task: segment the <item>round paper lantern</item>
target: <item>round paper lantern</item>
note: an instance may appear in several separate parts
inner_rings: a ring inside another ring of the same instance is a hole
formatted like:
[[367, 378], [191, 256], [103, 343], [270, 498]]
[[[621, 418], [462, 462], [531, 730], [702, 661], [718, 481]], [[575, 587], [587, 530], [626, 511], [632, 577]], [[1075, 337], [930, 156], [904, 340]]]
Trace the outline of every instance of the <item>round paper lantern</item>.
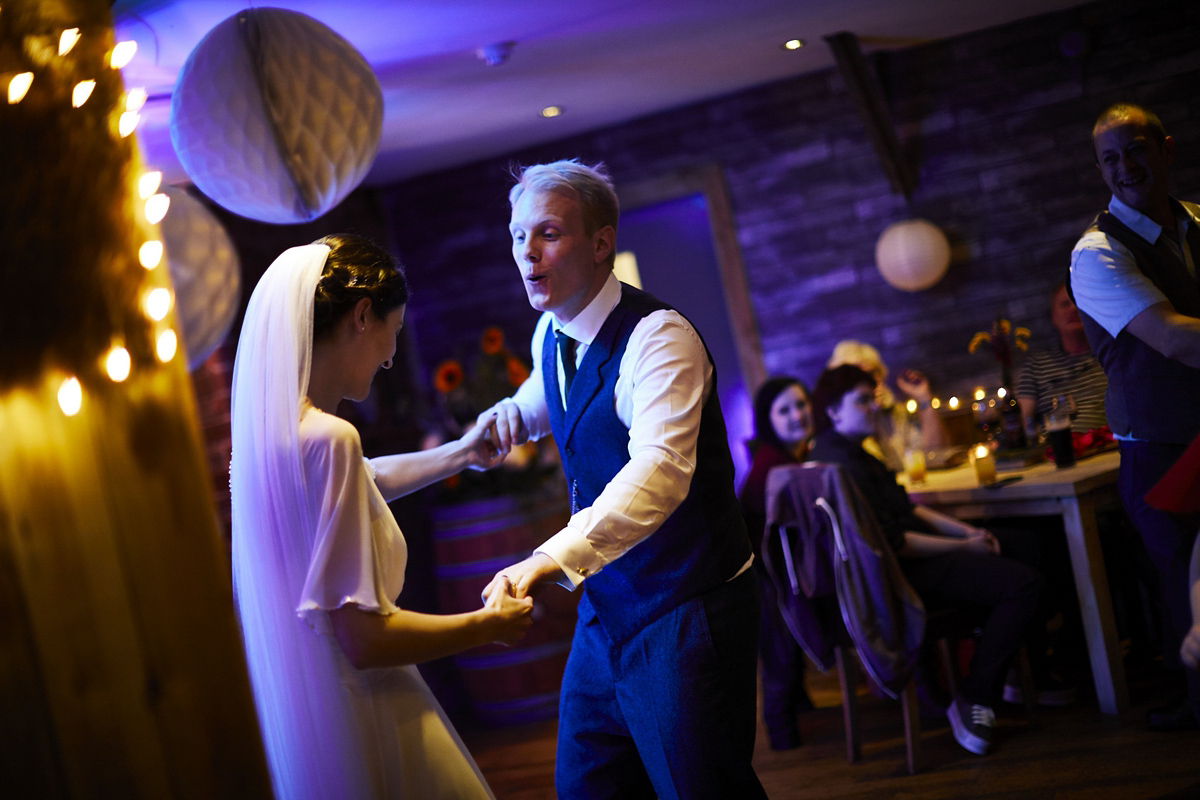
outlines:
[[190, 54], [177, 80], [172, 99], [170, 129], [173, 146], [188, 176], [204, 194], [232, 212], [260, 221], [283, 224], [309, 221], [329, 211], [360, 183], [374, 160], [382, 131], [383, 105], [380, 84], [366, 61], [345, 39], [317, 20], [297, 12], [272, 8], [253, 8], [235, 14], [214, 27]]
[[877, 266], [884, 279], [892, 286], [903, 291], [918, 291], [930, 288], [940, 280], [945, 273], [950, 261], [950, 247], [945, 235], [937, 226], [923, 219], [911, 219], [893, 223], [884, 230], [877, 242], [875, 254]]
[[180, 189], [168, 187], [162, 190], [170, 197], [169, 209], [161, 224], [168, 268], [175, 288], [177, 317], [182, 338], [188, 354], [189, 369], [196, 369], [225, 340], [237, 312], [240, 292], [240, 265], [234, 246], [218, 219], [199, 201]]

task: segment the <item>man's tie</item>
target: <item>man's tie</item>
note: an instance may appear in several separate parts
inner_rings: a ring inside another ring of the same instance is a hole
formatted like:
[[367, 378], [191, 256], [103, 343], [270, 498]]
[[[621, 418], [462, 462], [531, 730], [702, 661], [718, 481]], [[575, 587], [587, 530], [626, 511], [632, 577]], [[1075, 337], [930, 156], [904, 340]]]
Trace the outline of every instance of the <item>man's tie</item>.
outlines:
[[576, 373], [575, 352], [576, 341], [558, 329], [555, 333], [564, 374], [564, 398], [569, 394], [571, 384]]

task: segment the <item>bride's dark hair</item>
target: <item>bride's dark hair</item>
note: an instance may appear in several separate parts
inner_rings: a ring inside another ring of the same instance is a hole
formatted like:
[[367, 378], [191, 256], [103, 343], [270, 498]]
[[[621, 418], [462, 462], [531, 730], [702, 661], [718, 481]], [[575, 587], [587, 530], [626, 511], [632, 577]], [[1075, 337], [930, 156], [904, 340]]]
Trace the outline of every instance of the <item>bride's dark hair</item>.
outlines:
[[325, 336], [345, 314], [363, 297], [369, 298], [374, 313], [381, 319], [408, 300], [409, 290], [405, 276], [397, 260], [386, 250], [368, 238], [353, 234], [336, 234], [319, 238], [313, 243], [328, 245], [330, 251], [315, 292], [313, 326], [313, 340]]

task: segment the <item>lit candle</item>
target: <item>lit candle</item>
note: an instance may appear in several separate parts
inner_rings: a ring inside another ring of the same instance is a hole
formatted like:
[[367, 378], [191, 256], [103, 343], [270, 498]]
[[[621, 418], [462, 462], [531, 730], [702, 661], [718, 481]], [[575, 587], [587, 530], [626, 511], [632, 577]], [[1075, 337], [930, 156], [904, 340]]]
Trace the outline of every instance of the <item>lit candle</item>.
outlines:
[[970, 460], [975, 470], [980, 485], [989, 485], [996, 482], [997, 476], [995, 462], [990, 450], [986, 445], [980, 444], [970, 450]]

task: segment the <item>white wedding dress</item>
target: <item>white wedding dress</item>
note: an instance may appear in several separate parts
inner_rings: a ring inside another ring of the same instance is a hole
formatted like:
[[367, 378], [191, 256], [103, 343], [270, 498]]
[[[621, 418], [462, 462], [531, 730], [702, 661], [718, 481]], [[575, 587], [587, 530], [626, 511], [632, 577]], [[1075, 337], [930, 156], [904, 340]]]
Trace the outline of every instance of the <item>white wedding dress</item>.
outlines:
[[340, 669], [342, 685], [333, 689], [348, 692], [362, 741], [376, 743], [367, 749], [367, 766], [378, 797], [420, 800], [493, 798], [479, 770], [414, 666], [357, 670], [347, 662], [330, 630], [327, 611], [348, 603], [386, 615], [397, 610], [393, 602], [403, 587], [408, 548], [402, 533], [375, 484], [370, 463], [362, 457], [359, 435], [351, 424], [305, 403], [300, 422], [300, 442], [306, 482], [313, 508], [319, 509], [317, 541], [298, 611], [333, 652]]
[[478, 769], [414, 666], [358, 670], [349, 665], [331, 631], [328, 612], [350, 602], [375, 613], [390, 614], [403, 586], [407, 555], [405, 540], [374, 482], [374, 470], [362, 457], [359, 434], [348, 422], [315, 409], [305, 398], [311, 367], [313, 297], [330, 249], [322, 243], [287, 249], [264, 273], [250, 299], [240, 335], [233, 382], [231, 475], [234, 592], [264, 748], [277, 800], [486, 800], [492, 797]]

